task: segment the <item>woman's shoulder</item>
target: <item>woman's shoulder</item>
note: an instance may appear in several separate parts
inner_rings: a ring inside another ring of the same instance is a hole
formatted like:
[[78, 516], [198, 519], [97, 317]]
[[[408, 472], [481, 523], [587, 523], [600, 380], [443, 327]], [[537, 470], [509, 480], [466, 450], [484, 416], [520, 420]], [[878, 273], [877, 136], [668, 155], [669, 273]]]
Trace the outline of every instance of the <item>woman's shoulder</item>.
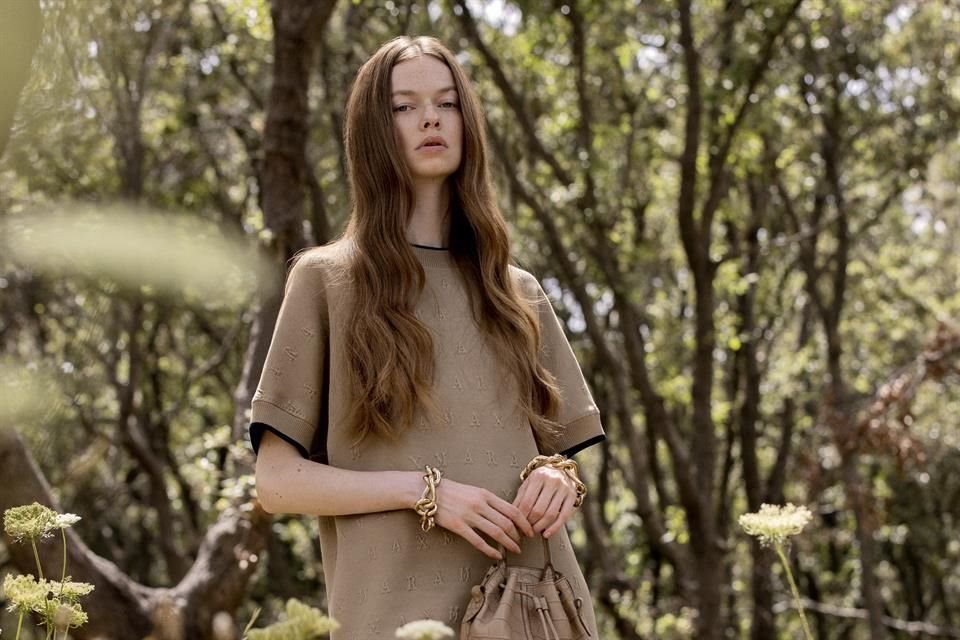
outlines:
[[302, 250], [295, 255], [291, 264], [291, 270], [298, 269], [307, 269], [313, 271], [319, 271], [326, 279], [344, 276], [347, 272], [352, 250], [351, 241], [343, 239], [338, 239], [326, 244], [307, 248]]
[[350, 282], [349, 267], [350, 247], [345, 240], [339, 239], [323, 245], [310, 247], [298, 252], [288, 264], [287, 288], [296, 287], [325, 292], [328, 299], [335, 289], [338, 293]]
[[541, 288], [539, 281], [532, 273], [518, 266], [511, 264], [509, 267], [509, 274], [514, 284], [522, 295], [529, 300], [536, 300], [539, 296], [539, 292]]

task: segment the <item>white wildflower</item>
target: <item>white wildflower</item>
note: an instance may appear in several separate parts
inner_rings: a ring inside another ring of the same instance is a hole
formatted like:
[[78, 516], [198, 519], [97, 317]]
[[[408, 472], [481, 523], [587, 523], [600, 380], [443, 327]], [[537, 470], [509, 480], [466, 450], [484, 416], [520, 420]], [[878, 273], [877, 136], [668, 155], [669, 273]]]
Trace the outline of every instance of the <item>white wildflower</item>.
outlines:
[[42, 610], [48, 594], [46, 584], [38, 581], [33, 575], [17, 575], [7, 574], [4, 579], [3, 589], [4, 597], [11, 602], [8, 610], [23, 613]]
[[324, 615], [321, 611], [295, 599], [287, 600], [285, 611], [286, 619], [261, 629], [249, 629], [244, 638], [251, 640], [300, 640], [311, 639], [327, 635], [332, 631], [337, 629], [339, 625], [334, 619]]
[[47, 581], [47, 587], [50, 592], [69, 603], [76, 603], [82, 597], [87, 595], [93, 591], [95, 587], [91, 584], [83, 582], [75, 582], [71, 581], [71, 576], [67, 576], [64, 581]]
[[54, 628], [61, 631], [82, 626], [88, 622], [88, 616], [83, 610], [80, 604], [64, 604], [55, 599], [49, 601], [47, 606], [48, 612], [48, 617], [52, 620]]
[[747, 534], [758, 537], [762, 545], [781, 545], [790, 537], [800, 533], [812, 518], [811, 512], [804, 506], [797, 506], [789, 503], [783, 506], [763, 504], [759, 512], [741, 515], [739, 519], [740, 526]]
[[57, 513], [51, 509], [35, 502], [30, 505], [9, 508], [4, 513], [4, 527], [7, 534], [18, 542], [24, 539], [34, 540], [49, 536], [51, 531], [56, 528], [54, 524]]
[[69, 513], [62, 514], [57, 514], [55, 520], [54, 526], [58, 528], [67, 528], [77, 523], [81, 518], [80, 516]]
[[450, 638], [454, 637], [454, 632], [443, 623], [435, 620], [426, 619], [414, 621], [404, 625], [396, 630], [396, 638], [403, 640], [440, 640], [443, 638]]

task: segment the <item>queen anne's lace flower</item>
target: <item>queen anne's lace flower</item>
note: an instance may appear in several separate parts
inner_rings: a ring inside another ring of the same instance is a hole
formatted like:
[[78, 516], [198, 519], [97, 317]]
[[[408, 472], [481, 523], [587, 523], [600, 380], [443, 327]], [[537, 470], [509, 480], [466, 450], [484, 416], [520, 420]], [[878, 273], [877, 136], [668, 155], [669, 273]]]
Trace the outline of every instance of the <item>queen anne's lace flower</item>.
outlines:
[[9, 574], [5, 576], [3, 587], [3, 594], [12, 602], [8, 610], [23, 613], [31, 611], [43, 612], [48, 592], [46, 584], [38, 581], [33, 575], [20, 575], [16, 576]]
[[748, 534], [758, 537], [762, 545], [782, 545], [789, 537], [799, 534], [812, 518], [811, 512], [804, 506], [797, 506], [789, 503], [783, 506], [763, 504], [759, 512], [741, 515], [739, 521], [741, 528]]
[[57, 527], [57, 513], [49, 508], [35, 502], [30, 505], [15, 507], [6, 510], [4, 516], [4, 528], [7, 534], [19, 542], [25, 539], [36, 539], [50, 535], [51, 531]]
[[64, 514], [56, 514], [55, 525], [58, 528], [67, 528], [77, 523], [82, 518], [79, 516], [74, 514], [66, 513]]
[[47, 617], [52, 620], [54, 628], [61, 630], [72, 628], [76, 628], [87, 623], [88, 617], [79, 604], [75, 603], [69, 604], [65, 604], [55, 600], [50, 600], [47, 604]]
[[291, 599], [287, 601], [285, 609], [286, 619], [262, 629], [251, 629], [246, 636], [250, 640], [302, 640], [306, 638], [315, 638], [327, 635], [332, 631], [337, 629], [339, 625], [334, 619], [324, 615], [321, 611], [295, 599]]
[[69, 603], [76, 602], [80, 597], [90, 594], [94, 589], [94, 585], [82, 582], [71, 582], [69, 575], [66, 580], [62, 583], [58, 581], [47, 581], [49, 591]]
[[410, 622], [397, 629], [396, 634], [397, 638], [403, 640], [440, 640], [443, 638], [450, 638], [454, 637], [454, 631], [441, 622], [434, 620], [426, 619]]

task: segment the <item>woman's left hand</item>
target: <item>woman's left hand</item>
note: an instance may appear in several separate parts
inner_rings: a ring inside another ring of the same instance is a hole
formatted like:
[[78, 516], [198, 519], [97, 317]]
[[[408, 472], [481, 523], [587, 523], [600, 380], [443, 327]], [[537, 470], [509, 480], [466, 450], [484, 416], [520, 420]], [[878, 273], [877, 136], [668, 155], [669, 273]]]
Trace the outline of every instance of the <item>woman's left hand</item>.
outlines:
[[547, 466], [542, 466], [533, 470], [522, 483], [513, 503], [532, 525], [535, 532], [540, 533], [546, 538], [550, 537], [564, 525], [573, 515], [576, 496], [576, 484], [564, 471]]

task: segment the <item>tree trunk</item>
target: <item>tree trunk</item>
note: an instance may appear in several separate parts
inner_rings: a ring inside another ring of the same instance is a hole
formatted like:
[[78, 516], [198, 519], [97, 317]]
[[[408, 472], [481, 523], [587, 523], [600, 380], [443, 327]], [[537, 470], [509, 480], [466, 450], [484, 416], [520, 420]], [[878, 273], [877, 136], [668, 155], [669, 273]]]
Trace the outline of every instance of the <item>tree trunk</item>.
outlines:
[[877, 554], [873, 534], [873, 519], [866, 500], [868, 495], [858, 468], [858, 456], [856, 452], [852, 452], [843, 459], [842, 472], [847, 496], [855, 516], [855, 532], [859, 547], [861, 578], [861, 590], [869, 628], [871, 640], [882, 640], [889, 635], [883, 623], [883, 603], [876, 577]]
[[767, 640], [776, 637], [776, 629], [773, 612], [773, 588], [771, 583], [772, 559], [769, 550], [763, 548], [756, 540], [751, 539], [751, 554], [753, 560], [751, 582], [751, 587], [753, 598], [753, 611], [750, 636], [751, 640]]
[[[263, 142], [264, 159], [260, 179], [264, 224], [272, 236], [271, 245], [264, 248], [280, 276], [277, 280], [282, 283], [288, 260], [307, 244], [303, 228], [307, 190], [310, 184], [306, 154], [306, 142], [309, 136], [308, 90], [316, 50], [322, 29], [330, 17], [336, 4], [336, 0], [272, 0], [271, 13], [274, 29], [274, 55], [273, 82], [268, 99]], [[261, 373], [284, 289], [276, 281], [263, 283], [241, 379], [234, 394], [236, 404], [233, 428], [233, 439], [241, 439], [247, 427], [249, 407]], [[314, 211], [314, 232], [325, 232], [329, 224], [316, 222], [320, 212]]]
[[697, 543], [692, 540], [695, 534], [691, 534], [691, 543], [695, 549], [695, 565], [698, 579], [696, 632], [695, 637], [699, 640], [717, 640], [723, 637], [722, 592], [722, 586], [725, 582], [723, 560], [720, 550], [713, 540]]

